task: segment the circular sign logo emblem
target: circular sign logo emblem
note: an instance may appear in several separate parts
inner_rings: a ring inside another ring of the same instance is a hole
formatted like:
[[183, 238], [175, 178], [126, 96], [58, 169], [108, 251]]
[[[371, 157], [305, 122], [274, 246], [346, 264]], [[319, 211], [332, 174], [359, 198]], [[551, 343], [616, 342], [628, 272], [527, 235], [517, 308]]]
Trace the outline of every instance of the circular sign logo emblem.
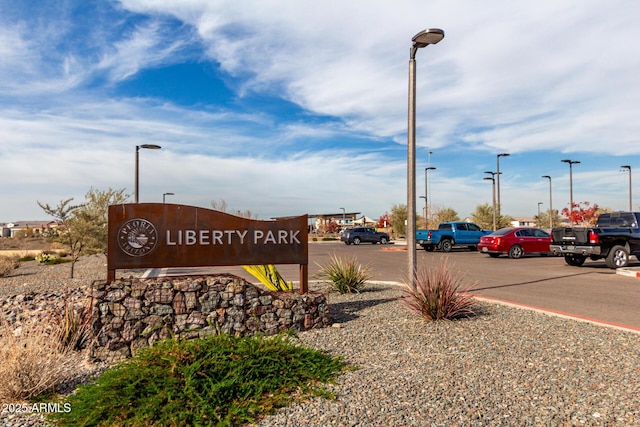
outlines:
[[155, 247], [158, 240], [157, 230], [152, 223], [144, 219], [136, 218], [125, 222], [120, 228], [118, 234], [118, 243], [123, 252], [131, 256], [143, 256], [151, 252]]

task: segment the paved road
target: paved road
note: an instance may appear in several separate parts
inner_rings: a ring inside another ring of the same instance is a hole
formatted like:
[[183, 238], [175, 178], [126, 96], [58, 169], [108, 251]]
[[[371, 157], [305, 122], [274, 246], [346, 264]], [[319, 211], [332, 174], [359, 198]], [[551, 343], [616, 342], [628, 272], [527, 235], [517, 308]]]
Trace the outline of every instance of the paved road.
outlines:
[[[474, 292], [479, 296], [528, 306], [640, 330], [640, 279], [619, 275], [600, 262], [587, 261], [583, 267], [567, 266], [562, 258], [552, 257], [526, 257], [517, 261], [505, 257], [495, 258], [476, 252], [456, 251], [446, 254], [438, 252], [428, 252], [418, 249], [418, 266], [437, 266], [444, 258], [465, 276], [464, 284], [474, 283]], [[372, 245], [348, 246], [338, 242], [309, 244], [309, 274], [312, 281], [319, 270], [319, 265], [325, 264], [333, 254], [340, 257], [355, 256], [363, 264], [370, 264], [374, 280], [385, 281], [403, 281], [406, 276], [407, 260], [406, 246], [394, 245]], [[286, 280], [298, 280], [298, 266], [278, 266]], [[233, 273], [254, 281], [252, 277], [236, 266], [213, 270]], [[180, 269], [171, 269], [170, 274], [181, 274]], [[635, 261], [632, 266], [640, 266], [640, 262]]]

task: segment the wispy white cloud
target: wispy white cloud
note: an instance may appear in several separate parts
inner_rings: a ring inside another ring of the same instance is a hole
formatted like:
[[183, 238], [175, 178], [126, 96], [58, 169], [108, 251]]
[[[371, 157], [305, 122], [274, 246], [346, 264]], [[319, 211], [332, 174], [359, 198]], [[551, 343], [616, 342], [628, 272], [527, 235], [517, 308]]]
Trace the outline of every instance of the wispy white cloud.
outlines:
[[[132, 148], [149, 140], [164, 146], [144, 168], [147, 195], [173, 191], [192, 201], [207, 205], [209, 199], [224, 198], [232, 205], [275, 216], [298, 202], [310, 211], [352, 204], [369, 207], [372, 217], [406, 198], [404, 163], [400, 152], [406, 140], [407, 110], [407, 66], [411, 36], [427, 26], [441, 26], [447, 34], [441, 43], [417, 52], [418, 145], [435, 150], [439, 168], [433, 179], [434, 200], [453, 205], [463, 216], [474, 208], [487, 183], [478, 178], [501, 150], [513, 153], [504, 174], [505, 208], [518, 212], [531, 212], [531, 198], [547, 199], [541, 174], [553, 173], [558, 192], [565, 192], [567, 172], [557, 157], [536, 164], [539, 169], [525, 174], [528, 156], [580, 155], [586, 162], [576, 173], [577, 193], [588, 178], [600, 179], [625, 192], [624, 182], [616, 184], [618, 159], [640, 154], [637, 99], [640, 95], [639, 58], [633, 41], [639, 37], [640, 8], [631, 0], [575, 0], [524, 5], [506, 0], [489, 0], [480, 7], [474, 2], [401, 0], [392, 3], [364, 1], [291, 1], [124, 0], [119, 3], [99, 3], [92, 17], [54, 6], [30, 13], [12, 5], [12, 13], [0, 15], [0, 179], [22, 187], [26, 197], [34, 198], [33, 189], [48, 182], [62, 182], [67, 191], [83, 195], [88, 186], [131, 187]], [[262, 96], [287, 99], [314, 120], [277, 116], [260, 106], [206, 105], [198, 110], [163, 99], [112, 94], [121, 82], [135, 80], [142, 71], [184, 62], [210, 61], [240, 101]], [[618, 204], [605, 185], [588, 186], [602, 204]], [[587, 177], [586, 166], [613, 170], [594, 170]]]

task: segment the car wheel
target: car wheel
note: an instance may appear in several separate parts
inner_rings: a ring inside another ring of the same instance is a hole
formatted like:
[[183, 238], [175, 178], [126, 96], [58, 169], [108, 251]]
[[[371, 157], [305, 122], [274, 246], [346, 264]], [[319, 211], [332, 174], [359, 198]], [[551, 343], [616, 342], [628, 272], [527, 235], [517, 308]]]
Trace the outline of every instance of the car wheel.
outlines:
[[450, 252], [452, 249], [453, 245], [451, 240], [447, 239], [444, 240], [440, 242], [440, 249], [444, 252]]
[[569, 255], [564, 257], [567, 264], [571, 266], [582, 266], [584, 263], [586, 259], [584, 256], [580, 255]]
[[521, 258], [524, 254], [523, 248], [519, 245], [514, 245], [510, 247], [508, 254], [509, 258], [513, 259], [517, 259]]
[[495, 258], [499, 257], [500, 254], [496, 253], [489, 253], [489, 256], [493, 258]]
[[606, 264], [608, 267], [613, 269], [618, 268], [622, 268], [627, 266], [629, 261], [629, 254], [626, 248], [617, 244], [616, 246], [612, 247], [608, 254], [606, 258]]
[[383, 245], [388, 243], [388, 241], [386, 237], [382, 237], [380, 240], [380, 244], [384, 244]]
[[350, 242], [349, 241], [345, 241], [346, 246], [347, 245], [350, 245]]
[[359, 245], [361, 242], [360, 238], [356, 237], [353, 240], [353, 244], [355, 245]]

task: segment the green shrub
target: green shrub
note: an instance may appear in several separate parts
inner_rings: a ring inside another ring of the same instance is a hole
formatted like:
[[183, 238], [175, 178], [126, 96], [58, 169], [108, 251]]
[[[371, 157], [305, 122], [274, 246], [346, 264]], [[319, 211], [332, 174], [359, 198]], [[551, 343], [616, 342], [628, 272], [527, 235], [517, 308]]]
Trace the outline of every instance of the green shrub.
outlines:
[[36, 261], [41, 264], [49, 264], [55, 257], [49, 253], [47, 252], [43, 252], [39, 254], [35, 257]]
[[333, 290], [337, 291], [342, 294], [349, 293], [355, 293], [359, 291], [371, 277], [369, 273], [370, 269], [368, 265], [362, 266], [355, 257], [347, 258], [349, 257], [342, 258], [338, 257], [334, 254], [326, 265], [319, 265], [320, 269], [319, 278], [328, 282]]
[[335, 237], [324, 237], [323, 236], [322, 241], [334, 241], [339, 240]]
[[14, 259], [9, 257], [4, 256], [0, 256], [0, 277], [3, 277], [7, 275], [19, 266], [18, 262]]
[[35, 260], [37, 258], [33, 255], [27, 254], [28, 255], [24, 255], [18, 258], [18, 262], [26, 262]]
[[93, 383], [84, 385], [65, 400], [74, 408], [71, 412], [51, 414], [59, 426], [205, 426], [225, 426], [249, 423], [311, 393], [327, 397], [329, 393], [317, 384], [332, 382], [347, 366], [341, 357], [334, 357], [322, 352], [307, 348], [284, 334], [268, 338], [258, 336], [241, 338], [223, 334], [190, 341], [166, 340], [153, 347], [141, 349], [133, 358], [103, 372]]
[[57, 257], [56, 258], [55, 254], [47, 251], [45, 251], [35, 257], [35, 259], [38, 263], [46, 265], [53, 265], [70, 262], [73, 260], [69, 259]]
[[421, 316], [430, 321], [441, 320], [450, 320], [474, 315], [473, 308], [476, 302], [468, 291], [475, 285], [473, 284], [463, 288], [462, 283], [463, 276], [452, 271], [445, 259], [437, 268], [429, 269], [424, 267], [414, 273], [414, 287], [410, 285], [408, 280], [404, 290], [402, 299], [409, 309], [416, 312]]

